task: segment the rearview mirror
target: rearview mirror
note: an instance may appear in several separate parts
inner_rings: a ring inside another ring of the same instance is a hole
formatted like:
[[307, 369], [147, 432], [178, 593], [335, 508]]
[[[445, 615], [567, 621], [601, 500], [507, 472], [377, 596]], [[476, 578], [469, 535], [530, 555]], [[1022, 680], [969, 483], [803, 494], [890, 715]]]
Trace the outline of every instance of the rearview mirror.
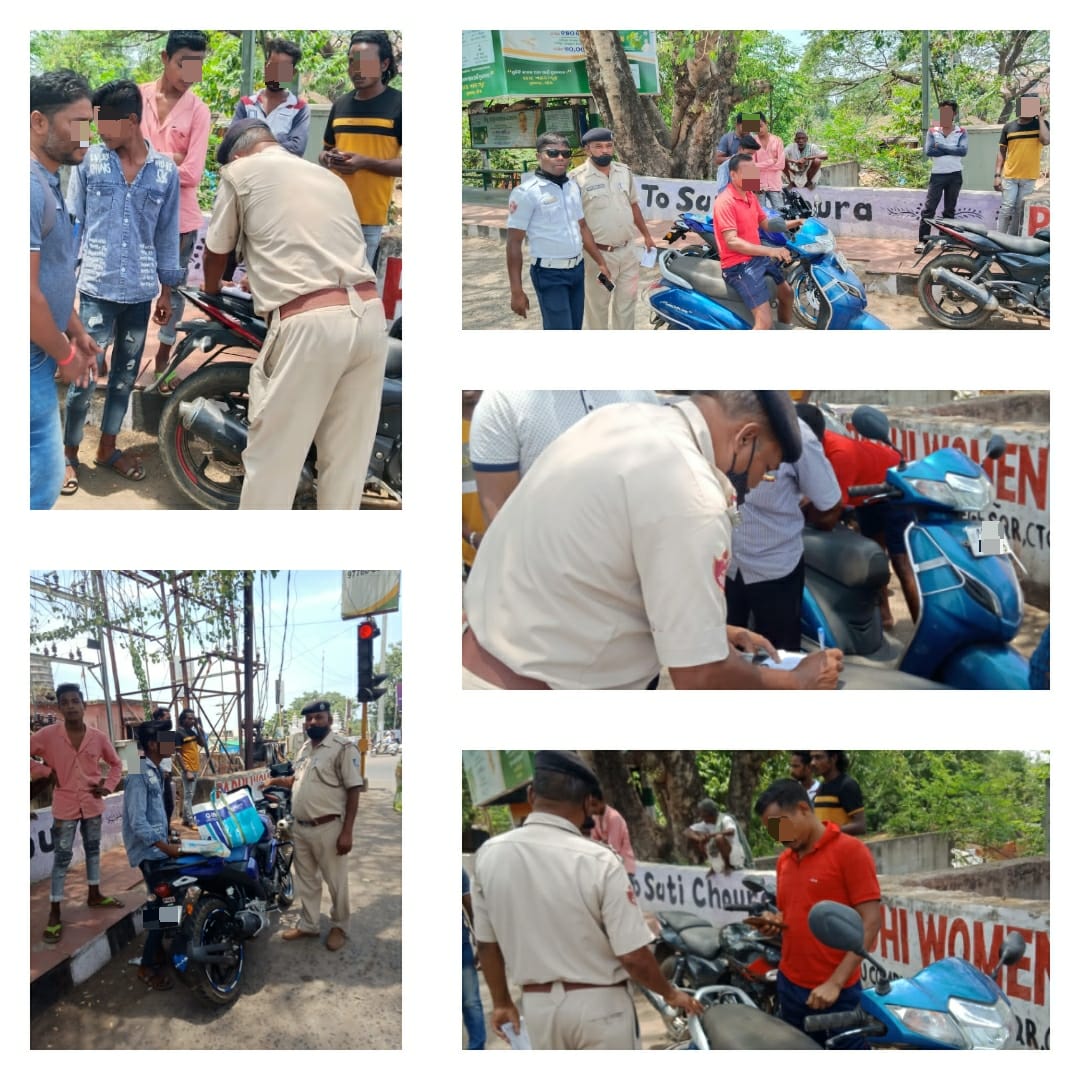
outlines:
[[745, 888], [752, 893], [757, 893], [765, 890], [765, 885], [763, 880], [757, 877], [751, 876], [747, 876], [743, 878], [742, 884]]
[[859, 406], [853, 411], [851, 419], [856, 431], [865, 438], [891, 445], [891, 432], [888, 418], [883, 412], [871, 406]]
[[1018, 962], [1024, 955], [1026, 951], [1026, 942], [1023, 936], [1016, 930], [1008, 934], [999, 951], [999, 958], [1004, 965], [1010, 966]]
[[821, 901], [814, 905], [809, 914], [809, 926], [814, 937], [831, 948], [848, 952], [864, 955], [864, 929], [862, 920], [858, 913], [850, 907], [833, 901]]
[[989, 441], [985, 457], [989, 459], [997, 459], [1003, 456], [1006, 448], [1006, 443], [1004, 437], [999, 434], [994, 434]]
[[788, 222], [784, 217], [774, 216], [766, 219], [764, 223], [763, 227], [766, 232], [777, 233], [783, 233], [787, 231]]

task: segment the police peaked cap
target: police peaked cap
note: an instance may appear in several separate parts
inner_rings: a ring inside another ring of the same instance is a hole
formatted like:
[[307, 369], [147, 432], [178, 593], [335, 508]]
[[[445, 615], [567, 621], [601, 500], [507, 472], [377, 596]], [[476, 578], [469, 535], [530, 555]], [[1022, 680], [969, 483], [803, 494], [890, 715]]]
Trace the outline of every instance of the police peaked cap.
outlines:
[[301, 709], [301, 715], [306, 716], [311, 714], [324, 713], [331, 713], [331, 704], [325, 700], [318, 700], [309, 703]]
[[591, 128], [581, 137], [581, 143], [583, 146], [593, 142], [614, 142], [612, 131], [606, 128]]
[[792, 399], [786, 391], [768, 390], [755, 390], [754, 392], [765, 412], [774, 435], [781, 447], [783, 462], [794, 463], [802, 456], [802, 438], [798, 419]]
[[598, 795], [601, 789], [598, 778], [579, 756], [571, 752], [563, 751], [541, 750], [535, 752], [535, 769], [566, 774], [585, 781], [592, 789], [591, 794]]

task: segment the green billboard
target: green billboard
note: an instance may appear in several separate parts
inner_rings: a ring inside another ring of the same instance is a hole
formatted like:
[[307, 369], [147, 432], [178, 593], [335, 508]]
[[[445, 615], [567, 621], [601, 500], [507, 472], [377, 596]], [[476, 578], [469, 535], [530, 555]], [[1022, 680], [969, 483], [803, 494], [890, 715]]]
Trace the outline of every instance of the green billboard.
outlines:
[[[466, 102], [484, 98], [532, 96], [588, 96], [589, 89], [583, 48], [576, 30], [468, 30], [462, 32], [462, 100]], [[655, 30], [623, 30], [619, 32], [639, 94], [658, 94], [659, 88]]]
[[533, 751], [493, 751], [462, 751], [462, 760], [471, 800], [474, 806], [485, 805], [523, 786], [531, 781], [533, 773]]

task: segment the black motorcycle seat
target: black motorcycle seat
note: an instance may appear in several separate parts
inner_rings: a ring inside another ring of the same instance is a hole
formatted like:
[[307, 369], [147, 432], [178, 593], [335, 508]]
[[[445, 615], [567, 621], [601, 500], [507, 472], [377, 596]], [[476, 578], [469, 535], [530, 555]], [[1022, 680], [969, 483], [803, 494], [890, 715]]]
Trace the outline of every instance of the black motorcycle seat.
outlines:
[[824, 1049], [814, 1039], [779, 1018], [743, 1004], [717, 1004], [706, 1010], [700, 1019], [712, 1050], [817, 1050]]
[[986, 236], [991, 228], [979, 222], [945, 218], [938, 219], [942, 225], [950, 227], [959, 231], [966, 231], [979, 235]]
[[1036, 239], [1032, 237], [1017, 237], [990, 229], [986, 234], [986, 238], [996, 243], [1006, 250], [1023, 255], [1037, 256], [1047, 254], [1050, 250], [1050, 242]]
[[694, 955], [710, 960], [714, 959], [721, 950], [721, 942], [717, 928], [710, 926], [693, 926], [682, 931], [680, 935], [688, 951]]
[[[720, 302], [737, 313], [746, 321], [753, 322], [753, 318], [734, 289], [729, 289], [724, 279], [720, 263], [711, 259], [693, 258], [688, 257], [676, 260], [669, 260], [668, 268], [684, 279], [698, 292]], [[769, 292], [769, 301], [771, 305], [776, 303], [776, 282], [770, 277], [766, 277], [765, 281]]]
[[806, 566], [847, 587], [876, 589], [887, 583], [890, 576], [889, 562], [886, 554], [876, 542], [846, 528], [837, 528], [830, 532], [808, 528], [802, 531]]
[[680, 933], [691, 927], [707, 927], [711, 925], [699, 915], [682, 911], [673, 910], [657, 912], [657, 917], [674, 930]]
[[387, 345], [387, 355], [385, 373], [385, 377], [391, 379], [402, 379], [402, 344], [400, 339], [388, 338]]

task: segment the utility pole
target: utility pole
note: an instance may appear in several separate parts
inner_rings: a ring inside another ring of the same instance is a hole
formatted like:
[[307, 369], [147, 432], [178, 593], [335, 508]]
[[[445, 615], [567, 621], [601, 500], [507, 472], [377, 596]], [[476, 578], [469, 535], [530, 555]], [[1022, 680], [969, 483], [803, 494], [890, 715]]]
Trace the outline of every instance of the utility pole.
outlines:
[[117, 693], [118, 723], [122, 735], [126, 736], [124, 729], [123, 706], [120, 690], [120, 683], [111, 628], [111, 621], [108, 610], [104, 581], [104, 575], [102, 571], [95, 571], [94, 576], [101, 601], [104, 620], [103, 632], [108, 645], [108, 649], [113, 671], [113, 678]]
[[930, 44], [929, 31], [925, 30], [922, 33], [922, 133], [925, 134], [929, 127], [930, 105], [929, 101], [930, 91]]
[[244, 649], [244, 688], [243, 711], [244, 753], [245, 770], [252, 770], [254, 763], [253, 726], [254, 665], [253, 575], [253, 571], [244, 571], [243, 585]]

